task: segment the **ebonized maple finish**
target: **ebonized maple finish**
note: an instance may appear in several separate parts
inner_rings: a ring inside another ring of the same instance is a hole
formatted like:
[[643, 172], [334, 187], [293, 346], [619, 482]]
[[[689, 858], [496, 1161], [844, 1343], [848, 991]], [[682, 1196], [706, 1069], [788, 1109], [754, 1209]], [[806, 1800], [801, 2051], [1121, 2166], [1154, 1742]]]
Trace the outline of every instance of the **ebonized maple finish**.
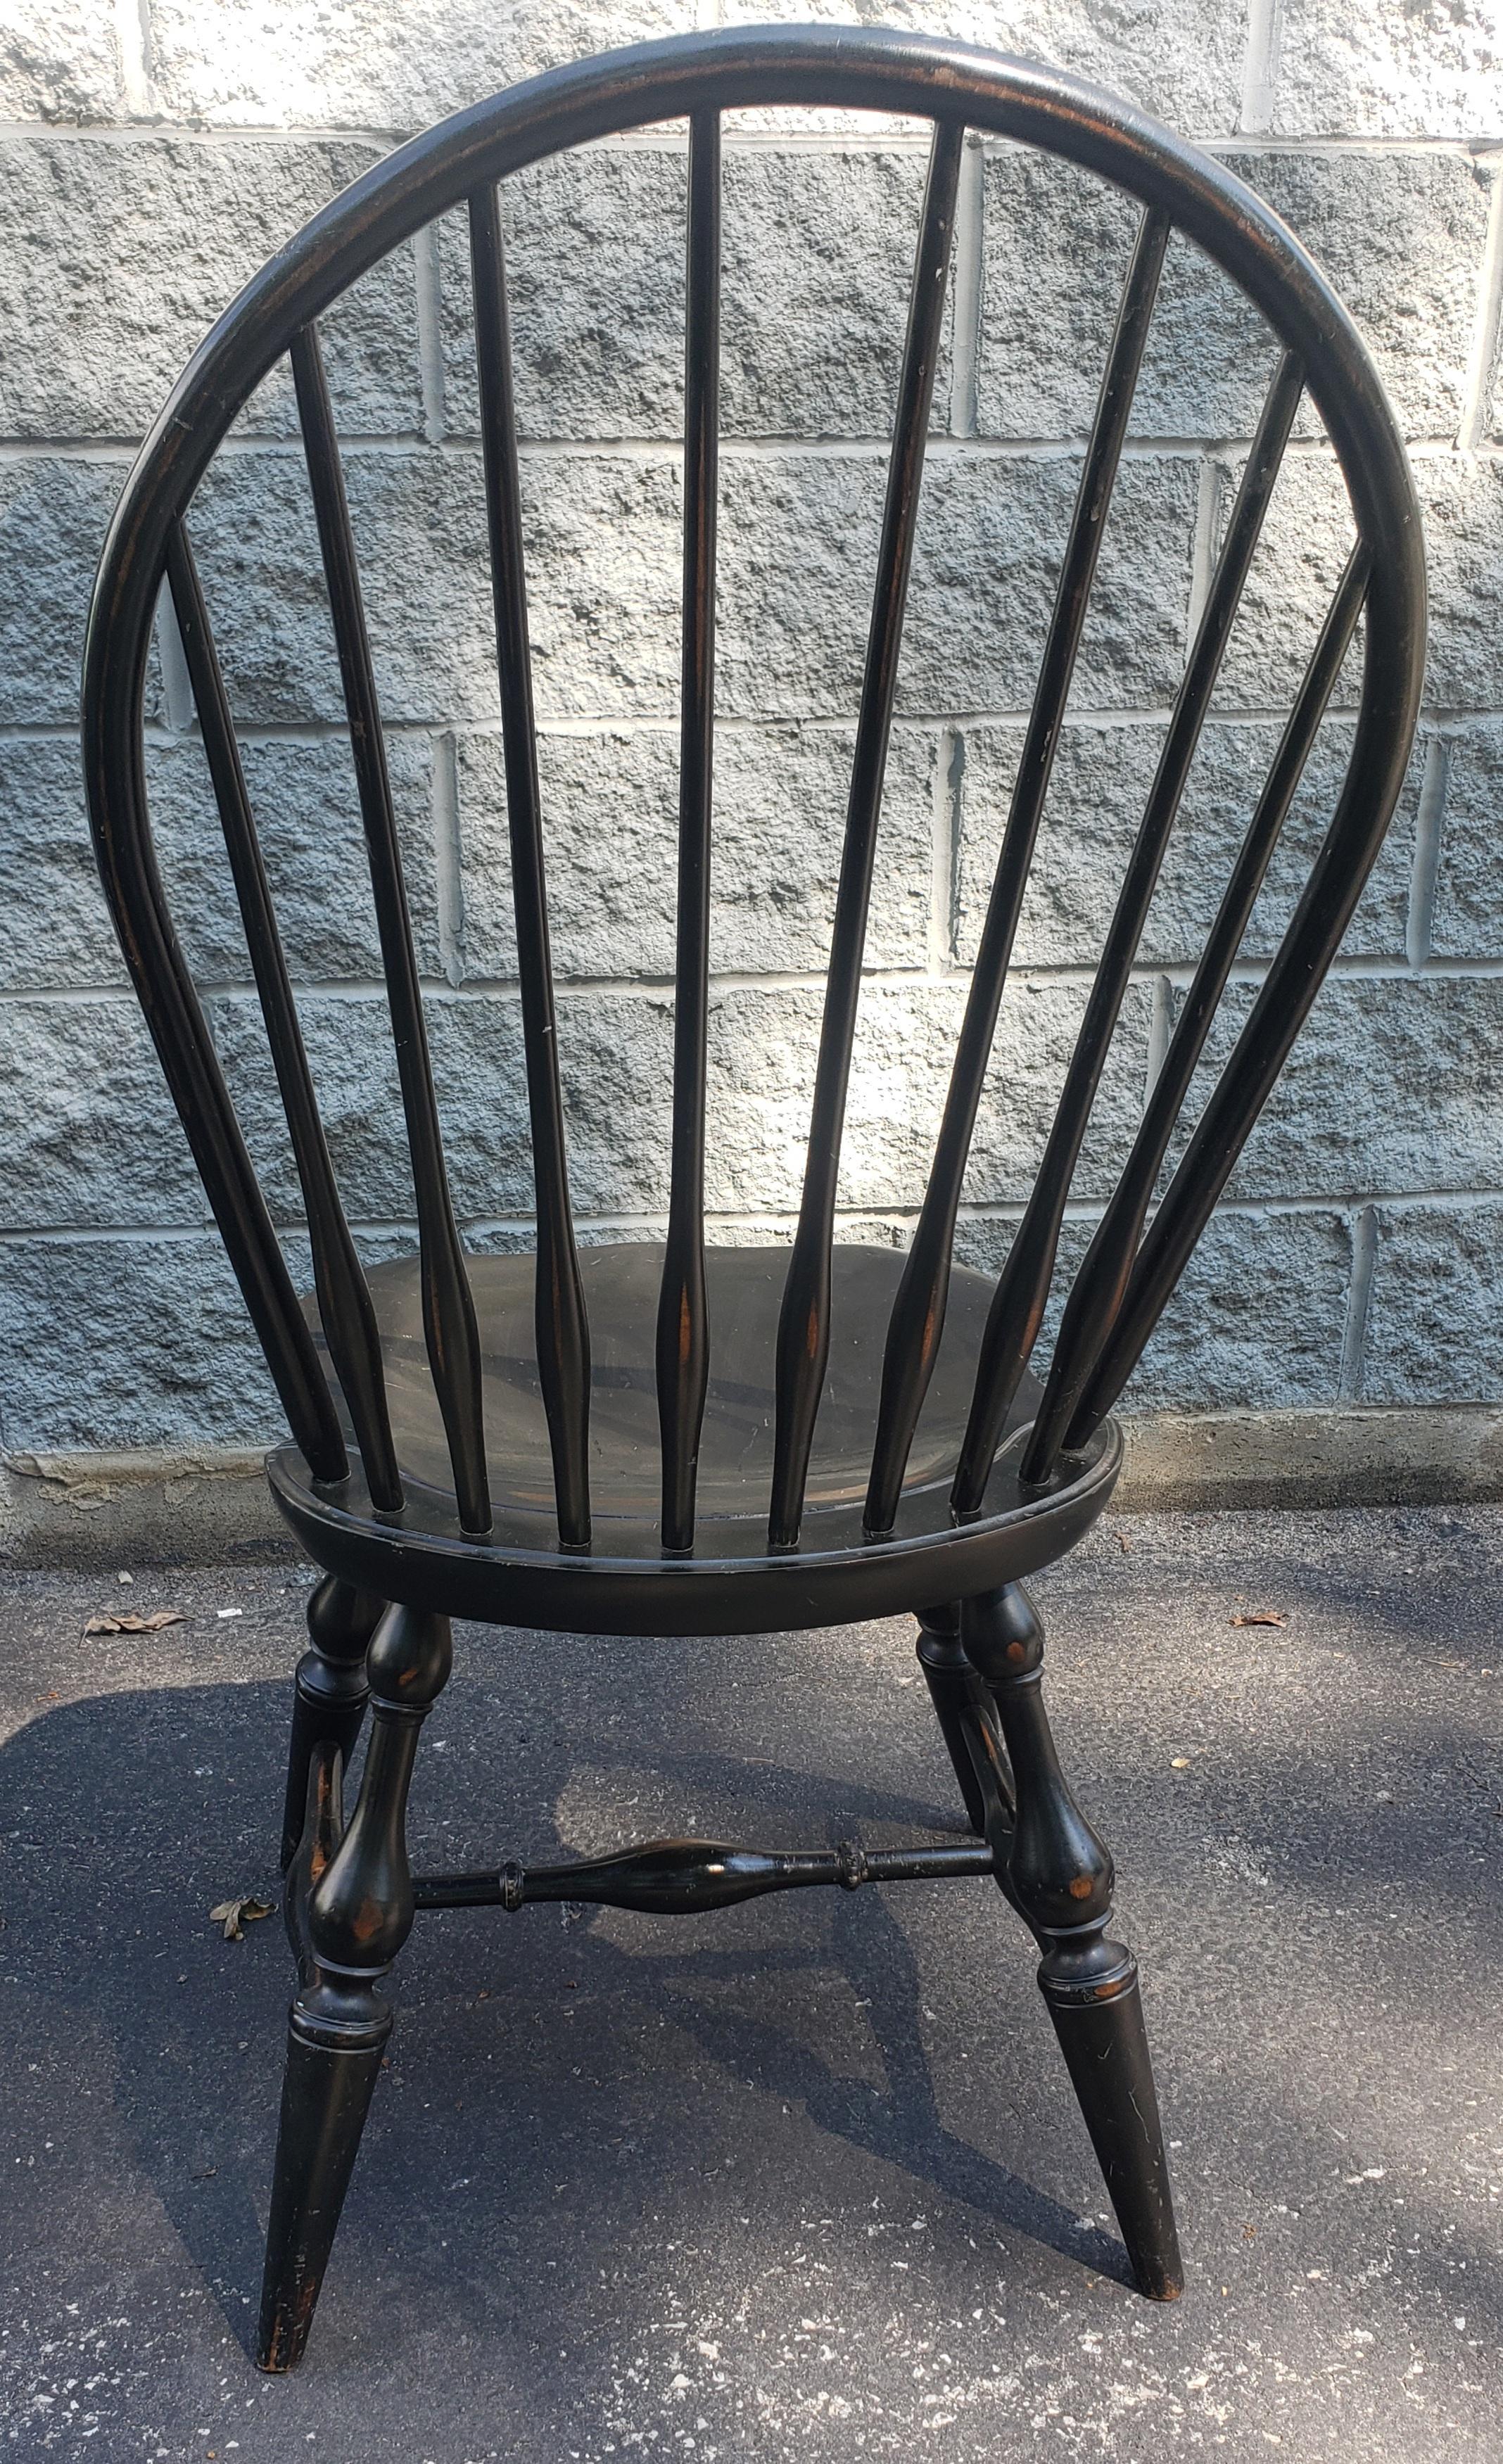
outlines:
[[[181, 378], [125, 488], [103, 553], [85, 651], [85, 762], [96, 849], [131, 975], [287, 1416], [292, 1440], [269, 1464], [273, 1494], [324, 1574], [309, 1608], [310, 1645], [298, 1673], [284, 1833], [289, 1919], [301, 1985], [293, 2008], [261, 2319], [260, 2360], [276, 2370], [301, 2354], [390, 2023], [381, 1988], [419, 1908], [566, 1899], [692, 1913], [772, 1890], [987, 1875], [1035, 1935], [1042, 1987], [1140, 2289], [1171, 2299], [1182, 2281], [1160, 2127], [1131, 1954], [1109, 1936], [1113, 1867], [1060, 1771], [1041, 1696], [1042, 1634], [1022, 1582], [1089, 1529], [1112, 1491], [1120, 1434], [1108, 1417], [1205, 1224], [1336, 950], [1391, 816], [1411, 743], [1425, 649], [1420, 526], [1404, 451], [1368, 356], [1339, 302], [1281, 223], [1224, 167], [1127, 107], [1068, 77], [941, 41], [851, 30], [753, 28], [649, 45], [557, 71], [459, 115], [388, 157], [319, 215], [250, 282]], [[848, 107], [916, 116], [933, 126], [892, 439], [802, 1196], [788, 1250], [707, 1247], [704, 1202], [712, 860], [722, 115], [748, 106]], [[526, 165], [568, 146], [652, 122], [687, 122], [683, 648], [672, 1133], [666, 1240], [584, 1250], [575, 1242], [558, 1059], [500, 188]], [[1073, 160], [1141, 208], [1141, 222], [1104, 366], [931, 1170], [904, 1256], [834, 1242], [838, 1171], [889, 737], [966, 132], [1004, 137]], [[320, 319], [391, 249], [451, 209], [467, 211], [535, 1211], [536, 1252], [525, 1259], [467, 1256], [448, 1177], [359, 566], [323, 363]], [[593, 1862], [413, 1878], [404, 1814], [423, 1721], [450, 1673], [453, 1617], [626, 1635], [747, 1635], [906, 1611], [972, 1841], [868, 1852], [661, 1841]], [[1198, 243], [1263, 313], [1274, 366], [1028, 1199], [999, 1277], [953, 1261], [959, 1201], [1168, 241]], [[368, 858], [417, 1212], [416, 1257], [365, 1269], [343, 1208], [188, 524], [197, 485], [241, 406], [285, 354], [297, 406]], [[1041, 1384], [1029, 1370], [1055, 1279], [1066, 1206], [1165, 851], [1300, 401], [1308, 394], [1348, 489], [1355, 539], [1128, 1154], [1075, 1277]], [[299, 1301], [216, 1057], [151, 850], [143, 752], [144, 690], [158, 591], [166, 582], [186, 655], [303, 1203], [315, 1288]], [[1162, 1194], [1160, 1176], [1190, 1085], [1323, 715], [1360, 629], [1360, 685], [1350, 763], [1328, 829], [1275, 957]], [[368, 1745], [352, 1814], [343, 1781], [368, 1710]]]

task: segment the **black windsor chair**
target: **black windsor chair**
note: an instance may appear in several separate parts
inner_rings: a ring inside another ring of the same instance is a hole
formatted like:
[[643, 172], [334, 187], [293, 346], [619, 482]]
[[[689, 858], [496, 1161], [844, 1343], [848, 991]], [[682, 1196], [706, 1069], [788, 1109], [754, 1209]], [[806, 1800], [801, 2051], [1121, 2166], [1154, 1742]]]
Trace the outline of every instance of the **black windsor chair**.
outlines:
[[[1088, 1530], [1113, 1492], [1123, 1441], [1109, 1417], [1230, 1174], [1350, 918], [1400, 792], [1418, 706], [1426, 616], [1421, 528], [1401, 440], [1362, 341], [1311, 260], [1269, 209], [1216, 162], [1130, 108], [1059, 73], [961, 46], [884, 32], [755, 28], [669, 40], [553, 72], [455, 116], [360, 178], [247, 285], [181, 378], [127, 481], [102, 559], [89, 624], [83, 699], [88, 794], [99, 864], [128, 966], [293, 1433], [267, 1463], [273, 1494], [308, 1553], [323, 1568], [297, 1681], [283, 1852], [298, 1959], [260, 2326], [263, 2365], [296, 2365], [302, 2351], [390, 2024], [379, 1988], [422, 1907], [590, 1901], [661, 1912], [696, 1911], [782, 1888], [989, 1874], [1041, 1951], [1039, 1980], [1140, 2286], [1171, 2299], [1182, 2287], [1165, 2160], [1133, 1958], [1109, 1933], [1113, 1867], [1067, 1792], [1039, 1684], [1043, 1635], [1022, 1583]], [[800, 1209], [792, 1249], [705, 1247], [704, 1226], [718, 384], [720, 115], [744, 106], [845, 107], [931, 121]], [[560, 149], [649, 122], [689, 121], [681, 745], [670, 1204], [666, 1242], [576, 1250], [556, 1053], [499, 183]], [[907, 1255], [833, 1243], [838, 1166], [890, 722], [967, 128], [1067, 157], [1143, 209], [1067, 538], [932, 1166]], [[534, 1162], [536, 1257], [465, 1257], [448, 1182], [353, 537], [317, 320], [374, 263], [434, 217], [467, 205], [519, 985]], [[452, 1617], [605, 1635], [748, 1635], [906, 1612], [975, 1837], [971, 1844], [765, 1854], [695, 1839], [659, 1841], [594, 1862], [413, 1878], [404, 1846], [405, 1808], [422, 1723], [451, 1669]], [[1271, 329], [1280, 355], [1210, 581], [1031, 1193], [995, 1282], [951, 1264], [961, 1185], [1167, 242], [1177, 227], [1238, 286]], [[420, 1256], [364, 1270], [342, 1208], [188, 526], [195, 487], [248, 397], [290, 353], [368, 854], [420, 1228]], [[1307, 387], [1337, 458], [1357, 533], [1123, 1166], [1072, 1288], [1041, 1384], [1028, 1366], [1041, 1326], [1077, 1161], [1130, 970], [1281, 459]], [[153, 614], [165, 576], [179, 626], [304, 1204], [316, 1299], [299, 1303], [168, 913], [145, 810], [143, 712]], [[1286, 933], [1165, 1189], [1160, 1169], [1330, 696], [1359, 627], [1361, 690], [1345, 783]], [[340, 1787], [369, 1702], [371, 1736], [352, 1815]]]

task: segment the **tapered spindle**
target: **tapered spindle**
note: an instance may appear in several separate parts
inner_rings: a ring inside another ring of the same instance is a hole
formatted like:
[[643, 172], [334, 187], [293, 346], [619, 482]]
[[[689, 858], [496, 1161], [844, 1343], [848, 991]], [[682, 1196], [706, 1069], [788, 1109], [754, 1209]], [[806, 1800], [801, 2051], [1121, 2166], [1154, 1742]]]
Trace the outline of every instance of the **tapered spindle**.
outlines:
[[418, 1215], [422, 1297], [428, 1354], [450, 1452], [461, 1528], [476, 1535], [490, 1529], [492, 1520], [484, 1448], [479, 1346], [474, 1307], [449, 1190], [380, 714], [355, 551], [328, 390], [316, 327], [309, 324], [290, 346], [297, 398], [338, 652], [387, 985]]
[[950, 1279], [955, 1223], [967, 1158], [1041, 817], [1057, 748], [1129, 416], [1158, 291], [1170, 226], [1165, 216], [1152, 211], [1144, 218], [1128, 273], [1082, 473], [1037, 684], [961, 1024], [931, 1174], [891, 1316], [884, 1354], [880, 1405], [865, 1513], [868, 1533], [878, 1537], [892, 1529], [913, 1439], [942, 1335]]
[[950, 250], [963, 130], [958, 121], [939, 121], [933, 140], [914, 275], [859, 715], [800, 1214], [785, 1287], [777, 1343], [775, 1440], [769, 1544], [780, 1549], [797, 1545], [812, 1440], [829, 1348], [830, 1257], [839, 1160], [877, 828]]
[[389, 1424], [377, 1322], [365, 1278], [341, 1202], [309, 1070], [298, 1013], [202, 587], [185, 528], [178, 521], [167, 537], [167, 575], [241, 916], [304, 1203], [320, 1323], [356, 1436], [372, 1503], [386, 1512], [401, 1509], [403, 1495]]
[[1021, 1467], [1023, 1481], [1037, 1485], [1049, 1478], [1123, 1297], [1159, 1173], [1230, 971], [1360, 615], [1371, 560], [1360, 543], [1350, 558], [1315, 647], [1150, 1095], [1131, 1153], [1076, 1277], [1062, 1320], [1044, 1397]]
[[348, 1478], [348, 1455], [325, 1372], [302, 1310], [223, 1074], [197, 990], [169, 915], [149, 830], [142, 735], [142, 699], [149, 626], [165, 575], [158, 564], [134, 578], [136, 591], [144, 593], [133, 652], [122, 652], [124, 628], [100, 615], [103, 583], [97, 585], [85, 652], [83, 767], [96, 856], [120, 943], [182, 1126], [294, 1440], [317, 1483], [334, 1485]]
[[1052, 1276], [1066, 1203], [1149, 906], [1301, 394], [1304, 377], [1296, 357], [1285, 353], [1271, 383], [1169, 723], [1153, 781], [1086, 1007], [1034, 1187], [999, 1279], [983, 1336], [974, 1396], [951, 1497], [957, 1514], [974, 1514], [982, 1505], [1003, 1427], [1037, 1336]]
[[[1133, 1265], [1126, 1294], [1066, 1436], [1071, 1448], [1083, 1443], [1120, 1394], [1178, 1282], [1302, 1025], [1362, 891], [1400, 790], [1418, 694], [1419, 663], [1410, 647], [1426, 623], [1422, 567], [1382, 575], [1376, 566], [1368, 583], [1367, 612], [1380, 586], [1388, 594], [1381, 627], [1367, 631], [1362, 710], [1355, 748], [1333, 820], [1295, 912], [1226, 1067], [1217, 1080]], [[1378, 714], [1385, 724], [1367, 724]]]
[[519, 972], [534, 1169], [537, 1232], [535, 1323], [540, 1382], [548, 1426], [560, 1539], [566, 1548], [584, 1548], [591, 1538], [587, 1464], [590, 1360], [587, 1319], [571, 1214], [554, 1004], [529, 635], [511, 342], [499, 209], [496, 188], [488, 184], [469, 199], [469, 223], [483, 451]]
[[708, 1380], [709, 1346], [703, 1228], [714, 707], [714, 662], [718, 419], [720, 125], [718, 112], [695, 114], [690, 131], [685, 388], [683, 617], [672, 1165], [669, 1222], [656, 1331], [656, 1376], [662, 1452], [662, 1537], [665, 1550], [682, 1552], [693, 1545], [697, 1455]]

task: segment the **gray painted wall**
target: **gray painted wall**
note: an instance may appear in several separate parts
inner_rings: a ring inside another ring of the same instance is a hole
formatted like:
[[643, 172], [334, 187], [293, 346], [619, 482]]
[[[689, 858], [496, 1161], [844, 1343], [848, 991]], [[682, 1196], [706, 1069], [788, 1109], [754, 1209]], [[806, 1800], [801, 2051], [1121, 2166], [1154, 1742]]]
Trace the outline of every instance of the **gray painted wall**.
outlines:
[[[8, 0], [0, 27], [0, 1442], [12, 1449], [255, 1441], [276, 1412], [101, 913], [86, 842], [75, 737], [81, 625], [94, 561], [135, 441], [197, 338], [237, 285], [312, 210], [399, 136], [519, 75], [606, 43], [740, 17], [875, 16], [1033, 51], [1116, 87], [1210, 144], [1278, 206], [1359, 315], [1410, 436], [1428, 525], [1434, 623], [1426, 716], [1409, 787], [1340, 962], [1133, 1391], [1135, 1407], [1464, 1401], [1496, 1397], [1503, 1351], [1503, 459], [1495, 379], [1503, 47], [1490, 8], [1441, 24], [1399, 0]], [[827, 927], [923, 142], [913, 131], [761, 122], [737, 132], [728, 156], [712, 1199], [718, 1237], [785, 1237], [801, 1167]], [[586, 1230], [655, 1227], [662, 1219], [670, 1017], [683, 153], [672, 132], [619, 143], [517, 182], [509, 209], [544, 778], [578, 1202]], [[901, 1240], [916, 1201], [1132, 217], [1074, 177], [997, 147], [972, 150], [966, 171], [897, 726], [842, 1191], [846, 1231]], [[461, 233], [442, 226], [364, 283], [327, 323], [455, 1182], [476, 1245], [527, 1239], [528, 1177]], [[961, 1231], [963, 1253], [993, 1265], [1006, 1251], [1271, 359], [1267, 343], [1203, 263], [1172, 257], [1053, 801], [1006, 1008]], [[240, 422], [193, 523], [250, 774], [304, 989], [307, 1027], [349, 1203], [372, 1256], [411, 1245], [411, 1213], [350, 778], [288, 387], [273, 382]], [[1071, 1211], [1066, 1262], [1080, 1255], [1343, 551], [1344, 511], [1307, 420], [1288, 467], [1143, 952]], [[296, 1256], [296, 1208], [182, 670], [169, 638], [153, 671], [148, 757], [154, 813], [216, 1032]], [[1256, 922], [1242, 974], [1255, 979], [1328, 808], [1347, 732], [1334, 715]]]

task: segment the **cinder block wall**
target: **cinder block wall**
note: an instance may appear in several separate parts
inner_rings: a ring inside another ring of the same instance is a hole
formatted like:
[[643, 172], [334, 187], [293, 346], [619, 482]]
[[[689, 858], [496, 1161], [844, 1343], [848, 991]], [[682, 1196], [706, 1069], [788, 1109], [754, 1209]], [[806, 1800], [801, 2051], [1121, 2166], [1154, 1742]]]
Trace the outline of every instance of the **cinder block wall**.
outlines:
[[[880, 18], [1050, 55], [1210, 143], [1272, 202], [1311, 245], [1370, 337], [1410, 441], [1427, 524], [1435, 613], [1425, 733], [1391, 836], [1333, 979], [1133, 1390], [1138, 1410], [1496, 1399], [1503, 1360], [1503, 463], [1497, 385], [1503, 55], [1482, 11], [1441, 16], [1398, 0], [1172, 0], [1107, 15], [1082, 0], [363, 0], [314, 14], [289, 0], [11, 0], [0, 30], [0, 1442], [12, 1450], [254, 1442], [277, 1413], [131, 1000], [92, 874], [78, 778], [77, 695], [81, 628], [94, 560], [135, 444], [187, 354], [239, 283], [316, 207], [411, 129], [559, 58], [690, 26], [776, 15]], [[785, 1238], [799, 1190], [814, 1038], [924, 139], [874, 123], [733, 132], [725, 170], [724, 478], [711, 1203], [718, 1237]], [[648, 132], [519, 180], [507, 200], [562, 1029], [581, 1224], [589, 1238], [661, 1223], [668, 1137], [684, 187], [682, 142]], [[905, 1238], [925, 1166], [1133, 218], [1119, 200], [1004, 145], [967, 154], [842, 1184], [847, 1237]], [[477, 1246], [524, 1243], [530, 1204], [462, 231], [447, 225], [376, 273], [327, 320], [457, 1199]], [[993, 1266], [1006, 1253], [1272, 355], [1251, 320], [1192, 252], [1171, 258], [966, 1193], [961, 1245]], [[359, 1238], [373, 1258], [412, 1245], [409, 1193], [327, 619], [286, 382], [271, 381], [202, 492], [194, 528], [332, 1133]], [[1308, 418], [1293, 450], [1130, 996], [1071, 1209], [1065, 1265], [1078, 1256], [1165, 1039], [1224, 872], [1344, 551], [1344, 506]], [[179, 649], [165, 634], [152, 676], [148, 757], [154, 818], [215, 1032], [296, 1258], [297, 1195], [277, 1124]], [[1333, 714], [1245, 953], [1231, 1012], [1244, 1008], [1329, 809], [1350, 723]]]

